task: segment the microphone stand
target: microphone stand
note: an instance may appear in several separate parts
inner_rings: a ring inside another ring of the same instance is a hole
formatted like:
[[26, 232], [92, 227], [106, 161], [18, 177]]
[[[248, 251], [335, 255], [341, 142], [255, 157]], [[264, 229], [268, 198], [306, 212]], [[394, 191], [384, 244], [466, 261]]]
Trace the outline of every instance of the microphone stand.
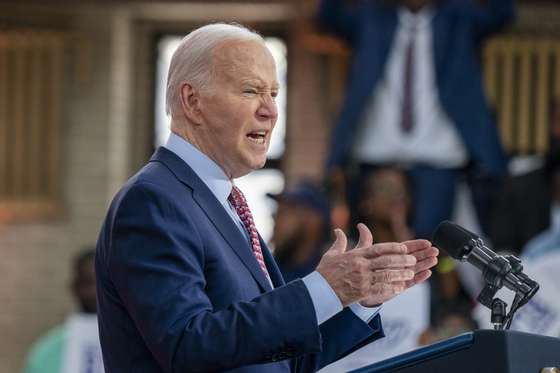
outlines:
[[[477, 299], [482, 304], [491, 310], [491, 320], [495, 330], [507, 330], [510, 328], [515, 312], [524, 305], [535, 295], [539, 288], [538, 283], [532, 280], [522, 272], [523, 268], [520, 260], [516, 257], [512, 255], [504, 256], [498, 255], [490, 260], [483, 272], [483, 277], [485, 285]], [[501, 299], [495, 296], [498, 290], [503, 287], [506, 276], [511, 274], [514, 275], [517, 281], [516, 294], [511, 306], [508, 314], [507, 312], [507, 303]], [[484, 246], [482, 239], [472, 239], [472, 244], [482, 250]]]

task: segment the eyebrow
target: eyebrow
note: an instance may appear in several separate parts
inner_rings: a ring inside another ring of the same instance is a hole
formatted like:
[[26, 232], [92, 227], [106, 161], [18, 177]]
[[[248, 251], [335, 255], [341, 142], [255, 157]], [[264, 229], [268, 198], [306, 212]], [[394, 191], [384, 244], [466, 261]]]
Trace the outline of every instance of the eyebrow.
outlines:
[[[262, 79], [256, 78], [248, 78], [250, 79], [246, 79], [242, 80], [242, 84], [256, 86], [260, 88], [262, 87], [266, 87], [267, 85]], [[279, 90], [280, 86], [278, 82], [274, 82], [271, 87], [271, 89], [275, 90]]]

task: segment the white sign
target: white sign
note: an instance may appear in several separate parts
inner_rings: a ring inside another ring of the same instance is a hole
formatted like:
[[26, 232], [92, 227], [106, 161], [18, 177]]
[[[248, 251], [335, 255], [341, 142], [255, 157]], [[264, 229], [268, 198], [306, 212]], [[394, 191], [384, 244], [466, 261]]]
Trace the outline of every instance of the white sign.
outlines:
[[533, 262], [529, 262], [524, 265], [525, 273], [540, 284], [540, 289], [532, 300], [518, 311], [512, 323], [511, 329], [549, 336], [560, 337], [560, 285], [558, 280], [560, 279], [558, 272], [560, 268], [560, 254], [553, 254], [540, 257]]
[[66, 321], [65, 326], [66, 335], [62, 359], [62, 373], [104, 373], [103, 363], [99, 338], [97, 319], [95, 315], [80, 314], [70, 316]]

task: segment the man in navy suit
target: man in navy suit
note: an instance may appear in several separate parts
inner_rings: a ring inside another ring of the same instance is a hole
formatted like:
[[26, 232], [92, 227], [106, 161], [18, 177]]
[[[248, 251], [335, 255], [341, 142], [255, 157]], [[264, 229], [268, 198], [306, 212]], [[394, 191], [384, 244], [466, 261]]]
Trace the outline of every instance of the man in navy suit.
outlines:
[[170, 116], [172, 133], [165, 146], [157, 149], [149, 163], [127, 182], [113, 200], [99, 237], [96, 258], [100, 336], [107, 373], [235, 371], [240, 372], [312, 372], [363, 345], [383, 336], [379, 314], [380, 304], [431, 275], [429, 268], [436, 264], [438, 250], [425, 240], [372, 245], [371, 231], [360, 224], [360, 241], [354, 250], [346, 251], [346, 238], [340, 229], [335, 231], [336, 240], [312, 274], [285, 284], [271, 254], [256, 231], [249, 206], [232, 180], [264, 165], [271, 134], [277, 115], [275, 100], [278, 90], [274, 61], [260, 36], [240, 26], [213, 24], [197, 29], [185, 37], [172, 57], [167, 85], [167, 111]]
[[[342, 170], [353, 170], [365, 180], [364, 174], [381, 165], [398, 163], [408, 168], [412, 183], [414, 205], [412, 223], [416, 234], [421, 237], [428, 237], [440, 221], [450, 218], [458, 175], [469, 164], [478, 186], [483, 182], [490, 186], [505, 173], [506, 159], [499, 141], [494, 120], [484, 95], [479, 60], [480, 43], [489, 35], [501, 29], [513, 17], [513, 0], [381, 0], [361, 1], [321, 0], [318, 19], [326, 29], [345, 39], [354, 50], [346, 95], [338, 122], [333, 132], [328, 164], [330, 175], [341, 175]], [[487, 212], [479, 211], [480, 222], [486, 227]], [[489, 197], [476, 193], [476, 201], [489, 199]], [[481, 192], [488, 193], [490, 188], [486, 187]], [[487, 208], [486, 204], [480, 203], [478, 207]], [[353, 172], [345, 172], [346, 178]]]

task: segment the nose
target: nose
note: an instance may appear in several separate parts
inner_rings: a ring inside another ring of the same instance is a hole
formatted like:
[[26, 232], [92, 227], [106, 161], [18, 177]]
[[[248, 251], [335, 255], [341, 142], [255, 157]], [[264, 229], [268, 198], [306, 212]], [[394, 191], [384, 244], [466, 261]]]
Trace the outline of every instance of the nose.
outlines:
[[257, 111], [257, 115], [259, 119], [266, 120], [276, 120], [278, 113], [277, 106], [275, 101], [273, 97], [268, 93], [262, 95], [261, 103]]

